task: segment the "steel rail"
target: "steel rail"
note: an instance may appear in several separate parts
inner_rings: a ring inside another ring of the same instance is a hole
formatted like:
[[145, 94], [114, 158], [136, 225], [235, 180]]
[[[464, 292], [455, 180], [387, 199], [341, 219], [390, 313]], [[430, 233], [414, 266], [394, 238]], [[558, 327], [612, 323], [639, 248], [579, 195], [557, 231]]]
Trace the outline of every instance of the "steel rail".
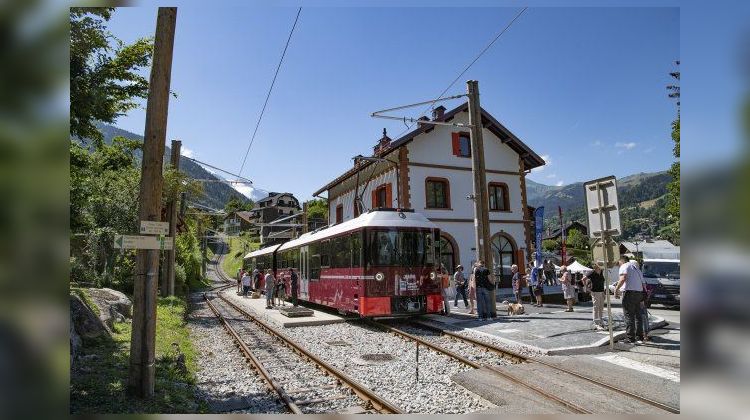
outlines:
[[369, 322], [383, 329], [424, 345], [440, 353], [444, 354], [461, 362], [475, 369], [485, 368], [490, 370], [494, 373], [534, 391], [540, 394], [544, 397], [557, 402], [577, 414], [592, 414], [592, 412], [570, 402], [563, 400], [556, 396], [536, 386], [523, 381], [512, 375], [492, 366], [488, 366], [480, 365], [465, 358], [447, 349], [403, 331], [397, 328], [374, 321]]
[[382, 397], [336, 368], [311, 353], [287, 336], [238, 306], [220, 294], [219, 298], [240, 313], [246, 318], [254, 322], [263, 330], [279, 339], [297, 353], [302, 355], [317, 365], [323, 370], [336, 378], [345, 386], [349, 388], [360, 398], [371, 405], [375, 410], [382, 414], [400, 414], [404, 413], [402, 409], [394, 405]]
[[229, 323], [210, 300], [205, 292], [204, 298], [210, 309], [220, 321], [226, 330], [233, 338], [245, 356], [256, 368], [264, 380], [273, 391], [275, 391], [283, 403], [295, 414], [303, 414], [303, 412], [283, 388], [269, 373], [260, 361], [254, 356], [252, 352], [247, 346], [233, 327]]
[[448, 331], [436, 326], [416, 321], [412, 321], [415, 325], [438, 332], [458, 340], [470, 343], [508, 357], [519, 362], [536, 363], [559, 371], [608, 389], [671, 413], [676, 414], [680, 414], [680, 409], [669, 405], [634, 393], [587, 376], [561, 367], [549, 362], [532, 357], [519, 354], [510, 350], [500, 348], [490, 343], [483, 342], [479, 340], [461, 335], [452, 331]]

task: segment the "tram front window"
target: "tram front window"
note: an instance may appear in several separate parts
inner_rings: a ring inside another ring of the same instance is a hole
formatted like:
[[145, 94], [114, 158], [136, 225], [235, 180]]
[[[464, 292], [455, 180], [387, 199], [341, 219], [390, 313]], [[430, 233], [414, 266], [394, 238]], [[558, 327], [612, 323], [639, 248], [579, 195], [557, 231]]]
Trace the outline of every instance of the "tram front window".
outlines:
[[433, 264], [433, 238], [431, 232], [419, 231], [400, 231], [392, 230], [384, 231], [370, 231], [368, 237], [369, 261], [372, 266], [394, 266], [398, 265], [409, 266], [424, 266]]

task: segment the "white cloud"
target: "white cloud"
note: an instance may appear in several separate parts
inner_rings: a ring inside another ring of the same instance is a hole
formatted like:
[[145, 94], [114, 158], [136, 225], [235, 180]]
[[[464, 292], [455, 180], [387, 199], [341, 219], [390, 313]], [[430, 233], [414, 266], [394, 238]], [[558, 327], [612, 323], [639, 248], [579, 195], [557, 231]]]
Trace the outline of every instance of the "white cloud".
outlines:
[[194, 156], [194, 151], [184, 146], [182, 146], [180, 152], [180, 154], [184, 156], [189, 158], [193, 158]]
[[649, 148], [644, 150], [644, 154], [650, 154], [653, 150], [653, 148]]
[[549, 156], [545, 154], [540, 156], [545, 162], [545, 165], [532, 169], [532, 172], [542, 172], [545, 168], [551, 166], [552, 162]]
[[551, 179], [553, 179], [557, 177], [558, 176], [554, 173], [552, 174], [550, 174], [546, 176], [546, 178]]
[[555, 184], [555, 185], [559, 187], [564, 185], [564, 181], [560, 180]]
[[618, 142], [614, 144], [616, 148], [621, 148], [626, 150], [630, 150], [636, 147], [637, 144], [634, 142], [628, 142], [626, 143], [622, 142]]
[[234, 183], [230, 184], [233, 188], [248, 198], [252, 198], [253, 196], [254, 189], [253, 187], [247, 184]]
[[593, 142], [592, 141], [591, 146], [597, 147], [600, 147], [602, 144], [602, 142], [598, 140], [597, 140]]

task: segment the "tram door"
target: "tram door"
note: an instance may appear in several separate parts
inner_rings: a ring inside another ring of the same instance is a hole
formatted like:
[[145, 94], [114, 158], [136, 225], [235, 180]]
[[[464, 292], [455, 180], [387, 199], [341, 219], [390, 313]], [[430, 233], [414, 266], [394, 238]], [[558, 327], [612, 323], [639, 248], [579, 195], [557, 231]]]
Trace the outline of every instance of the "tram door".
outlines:
[[309, 253], [308, 246], [303, 246], [300, 248], [299, 269], [300, 276], [299, 283], [299, 298], [303, 300], [309, 300], [309, 282], [310, 276]]

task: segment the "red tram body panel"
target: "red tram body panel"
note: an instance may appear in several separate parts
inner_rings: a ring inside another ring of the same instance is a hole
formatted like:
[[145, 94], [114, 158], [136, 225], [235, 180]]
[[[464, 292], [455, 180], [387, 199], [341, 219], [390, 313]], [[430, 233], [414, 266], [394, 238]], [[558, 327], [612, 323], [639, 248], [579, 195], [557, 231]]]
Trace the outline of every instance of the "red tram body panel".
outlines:
[[443, 309], [443, 300], [436, 270], [439, 229], [422, 215], [414, 212], [378, 209], [361, 215], [355, 219], [304, 235], [297, 239], [249, 253], [245, 258], [245, 269], [273, 269], [277, 279], [284, 282], [287, 296], [291, 294], [290, 280], [292, 269], [299, 275], [298, 299], [334, 308], [340, 312], [368, 317], [381, 317], [436, 313]]

